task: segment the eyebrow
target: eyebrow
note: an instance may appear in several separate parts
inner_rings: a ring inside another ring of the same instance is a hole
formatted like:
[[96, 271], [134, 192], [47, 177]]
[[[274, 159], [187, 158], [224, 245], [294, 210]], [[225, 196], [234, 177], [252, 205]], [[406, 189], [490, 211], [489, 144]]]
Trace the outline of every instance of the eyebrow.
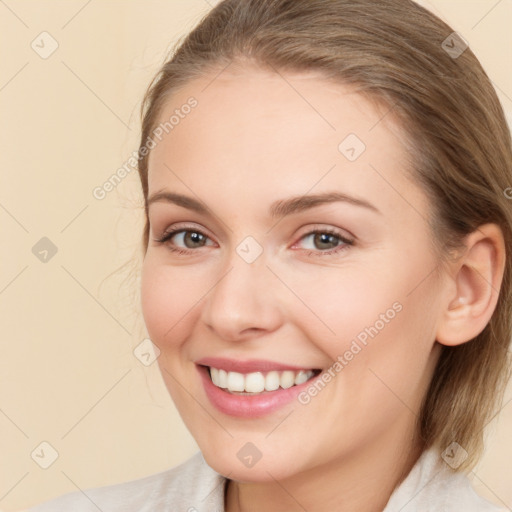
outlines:
[[[369, 202], [363, 199], [354, 197], [336, 191], [319, 194], [298, 196], [276, 201], [271, 205], [269, 211], [271, 218], [282, 217], [310, 209], [320, 205], [338, 202], [342, 202], [368, 209], [377, 213], [381, 214], [379, 209]], [[174, 204], [191, 210], [204, 215], [211, 216], [208, 208], [201, 202], [191, 197], [176, 193], [163, 190], [153, 194], [148, 198], [147, 205], [148, 209], [151, 204], [158, 202], [162, 202]]]

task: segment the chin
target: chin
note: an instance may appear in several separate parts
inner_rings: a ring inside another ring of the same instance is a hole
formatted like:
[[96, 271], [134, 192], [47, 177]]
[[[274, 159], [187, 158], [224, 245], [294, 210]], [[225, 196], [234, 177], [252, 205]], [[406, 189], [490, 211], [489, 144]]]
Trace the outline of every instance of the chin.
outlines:
[[260, 453], [262, 458], [253, 458], [258, 456], [255, 448], [249, 444], [242, 442], [235, 442], [233, 447], [227, 447], [222, 451], [214, 447], [204, 448], [200, 447], [203, 456], [208, 465], [216, 471], [227, 478], [241, 482], [266, 483], [288, 478], [296, 474], [299, 470], [296, 454], [288, 456], [284, 453], [265, 454], [263, 450]]

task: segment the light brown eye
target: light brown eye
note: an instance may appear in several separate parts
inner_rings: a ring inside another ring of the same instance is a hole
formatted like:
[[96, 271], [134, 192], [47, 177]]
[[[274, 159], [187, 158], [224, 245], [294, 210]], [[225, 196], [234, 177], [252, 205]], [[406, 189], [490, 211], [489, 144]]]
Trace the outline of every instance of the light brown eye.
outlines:
[[320, 249], [330, 249], [339, 246], [339, 236], [328, 233], [322, 233], [318, 232], [314, 234], [313, 241], [315, 246]]
[[207, 237], [201, 233], [193, 231], [183, 231], [180, 233], [185, 233], [183, 240], [185, 244], [188, 248], [195, 248], [199, 243], [199, 246], [204, 246]]
[[156, 242], [167, 245], [170, 250], [180, 253], [184, 253], [206, 246], [209, 239], [209, 237], [197, 229], [190, 229], [178, 228], [168, 232], [164, 233]]
[[[331, 229], [326, 228], [322, 229], [317, 229], [301, 237], [302, 249], [307, 250], [309, 255], [315, 255], [324, 256], [340, 252], [348, 248], [354, 244], [354, 241], [347, 238], [340, 233]], [[305, 243], [304, 241], [309, 241]]]

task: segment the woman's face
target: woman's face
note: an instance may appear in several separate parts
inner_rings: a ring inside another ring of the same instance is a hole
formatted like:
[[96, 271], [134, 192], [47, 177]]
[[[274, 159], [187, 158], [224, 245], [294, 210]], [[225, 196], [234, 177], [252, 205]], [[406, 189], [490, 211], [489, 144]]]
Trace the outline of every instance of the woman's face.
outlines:
[[[158, 362], [166, 385], [182, 417], [212, 468], [241, 481], [271, 481], [361, 455], [369, 459], [387, 451], [410, 450], [418, 412], [440, 351], [435, 341], [443, 281], [435, 277], [436, 260], [427, 223], [429, 207], [425, 194], [407, 178], [406, 149], [389, 113], [378, 109], [353, 90], [311, 74], [271, 73], [251, 68], [226, 69], [190, 83], [171, 97], [158, 122], [174, 117], [149, 155], [149, 197], [166, 192], [149, 205], [150, 235], [142, 273], [142, 309], [149, 336], [161, 352]], [[243, 396], [220, 387], [259, 389], [266, 384], [273, 391]], [[304, 383], [288, 388], [296, 376], [299, 383], [307, 370], [324, 370]], [[217, 387], [210, 380], [207, 365], [221, 370]], [[178, 232], [163, 243], [155, 241], [173, 230]], [[172, 202], [170, 194], [182, 195], [188, 199]]]

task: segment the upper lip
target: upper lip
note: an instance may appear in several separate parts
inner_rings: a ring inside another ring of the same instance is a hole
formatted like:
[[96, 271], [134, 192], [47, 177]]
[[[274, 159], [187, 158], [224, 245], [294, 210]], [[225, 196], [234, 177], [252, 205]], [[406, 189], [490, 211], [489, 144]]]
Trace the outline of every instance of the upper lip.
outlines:
[[305, 371], [315, 369], [311, 366], [303, 367], [280, 363], [268, 360], [259, 359], [243, 360], [239, 360], [217, 357], [206, 357], [195, 361], [196, 364], [234, 372], [243, 373], [277, 371], [283, 371], [287, 370], [296, 371], [303, 370]]

